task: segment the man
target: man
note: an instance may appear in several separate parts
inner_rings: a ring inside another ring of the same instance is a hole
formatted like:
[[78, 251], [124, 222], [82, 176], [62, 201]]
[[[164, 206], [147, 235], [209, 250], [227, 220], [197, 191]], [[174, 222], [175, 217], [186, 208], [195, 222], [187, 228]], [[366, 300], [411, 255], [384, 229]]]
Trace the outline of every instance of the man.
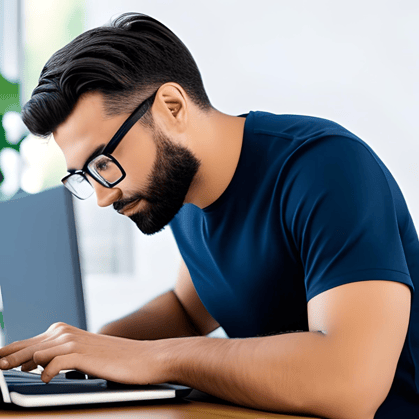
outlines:
[[[419, 240], [399, 186], [383, 163], [367, 144], [340, 125], [324, 119], [295, 115], [275, 115], [261, 111], [238, 116], [225, 115], [211, 106], [195, 62], [184, 44], [160, 22], [141, 14], [123, 14], [109, 27], [100, 27], [84, 33], [53, 55], [42, 71], [38, 86], [23, 111], [23, 120], [32, 133], [43, 136], [53, 134], [66, 159], [69, 174], [62, 181], [81, 200], [95, 192], [99, 207], [112, 205], [121, 214], [129, 217], [145, 234], [153, 234], [170, 224], [183, 259], [175, 289], [167, 292], [130, 315], [103, 327], [98, 335], [58, 322], [41, 335], [11, 344], [0, 350], [4, 369], [22, 366], [24, 372], [43, 365], [42, 381], [49, 382], [61, 369], [75, 369], [116, 382], [144, 384], [178, 382], [249, 408], [333, 418], [414, 417], [418, 414], [419, 308], [413, 297], [419, 278]], [[231, 339], [209, 338], [205, 336], [221, 325]]]

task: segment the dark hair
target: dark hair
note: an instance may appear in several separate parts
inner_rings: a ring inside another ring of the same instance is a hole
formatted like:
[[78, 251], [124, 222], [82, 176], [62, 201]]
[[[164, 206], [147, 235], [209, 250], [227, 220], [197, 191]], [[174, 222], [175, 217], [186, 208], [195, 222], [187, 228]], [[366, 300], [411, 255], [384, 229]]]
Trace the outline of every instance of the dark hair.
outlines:
[[[203, 111], [209, 111], [212, 107], [204, 88], [200, 72], [189, 50], [173, 32], [154, 18], [140, 13], [124, 13], [109, 24], [85, 32], [52, 55], [42, 70], [37, 86], [34, 90], [30, 100], [24, 105], [21, 118], [31, 133], [44, 137], [49, 136], [71, 113], [81, 95], [94, 91], [102, 93], [104, 97], [105, 112], [108, 117], [131, 112], [144, 100], [158, 89], [163, 83], [174, 82], [180, 84], [192, 101]], [[143, 125], [152, 126], [153, 122], [149, 112], [140, 121]]]

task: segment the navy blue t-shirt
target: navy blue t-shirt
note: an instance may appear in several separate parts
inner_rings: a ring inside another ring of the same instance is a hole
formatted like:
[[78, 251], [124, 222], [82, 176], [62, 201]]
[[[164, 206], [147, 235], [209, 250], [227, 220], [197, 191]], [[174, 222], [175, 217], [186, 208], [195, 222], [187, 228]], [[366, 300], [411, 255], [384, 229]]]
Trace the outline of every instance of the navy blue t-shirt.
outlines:
[[307, 303], [310, 299], [327, 290], [347, 283], [368, 280], [388, 280], [408, 284], [412, 294], [412, 304], [409, 328], [390, 393], [374, 417], [382, 419], [393, 417], [391, 411], [406, 418], [419, 418], [419, 333], [419, 302], [415, 297], [415, 287], [419, 285], [419, 242], [416, 230], [402, 193], [395, 180], [382, 161], [366, 143], [337, 123], [321, 118], [296, 115], [277, 115], [259, 111], [239, 116], [246, 117], [241, 155], [234, 175], [224, 194], [203, 210], [192, 204], [185, 204], [170, 224], [181, 254], [188, 268], [198, 295], [207, 310], [231, 338], [253, 337], [292, 331], [308, 331]]

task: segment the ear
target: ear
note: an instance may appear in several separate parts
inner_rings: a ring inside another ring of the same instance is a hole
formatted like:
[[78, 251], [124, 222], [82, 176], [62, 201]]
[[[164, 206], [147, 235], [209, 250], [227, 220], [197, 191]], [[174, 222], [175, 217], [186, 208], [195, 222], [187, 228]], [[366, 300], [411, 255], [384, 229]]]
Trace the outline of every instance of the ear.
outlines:
[[186, 93], [182, 87], [178, 83], [169, 82], [161, 86], [157, 92], [152, 109], [153, 113], [153, 117], [164, 130], [168, 133], [182, 133], [187, 129], [188, 115], [188, 104], [189, 100]]

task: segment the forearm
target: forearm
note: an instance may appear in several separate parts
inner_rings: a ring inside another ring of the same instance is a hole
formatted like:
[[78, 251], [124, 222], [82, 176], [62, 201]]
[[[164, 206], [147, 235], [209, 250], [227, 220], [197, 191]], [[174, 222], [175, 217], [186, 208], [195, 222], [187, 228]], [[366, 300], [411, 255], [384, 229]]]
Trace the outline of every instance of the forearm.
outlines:
[[286, 413], [294, 413], [340, 419], [353, 418], [369, 418], [364, 413], [363, 406], [353, 402], [351, 395], [355, 393], [350, 387], [347, 380], [339, 373], [337, 357], [333, 352], [326, 335], [316, 332], [304, 332], [245, 339], [223, 339], [200, 337], [181, 339], [171, 339], [165, 342], [161, 348], [170, 369], [171, 382], [183, 384], [237, 404], [257, 409]]
[[188, 316], [173, 291], [168, 291], [152, 300], [137, 311], [121, 319], [117, 320], [102, 327], [99, 333], [114, 336], [139, 340], [153, 340], [180, 337], [198, 336], [199, 334], [191, 323]]

